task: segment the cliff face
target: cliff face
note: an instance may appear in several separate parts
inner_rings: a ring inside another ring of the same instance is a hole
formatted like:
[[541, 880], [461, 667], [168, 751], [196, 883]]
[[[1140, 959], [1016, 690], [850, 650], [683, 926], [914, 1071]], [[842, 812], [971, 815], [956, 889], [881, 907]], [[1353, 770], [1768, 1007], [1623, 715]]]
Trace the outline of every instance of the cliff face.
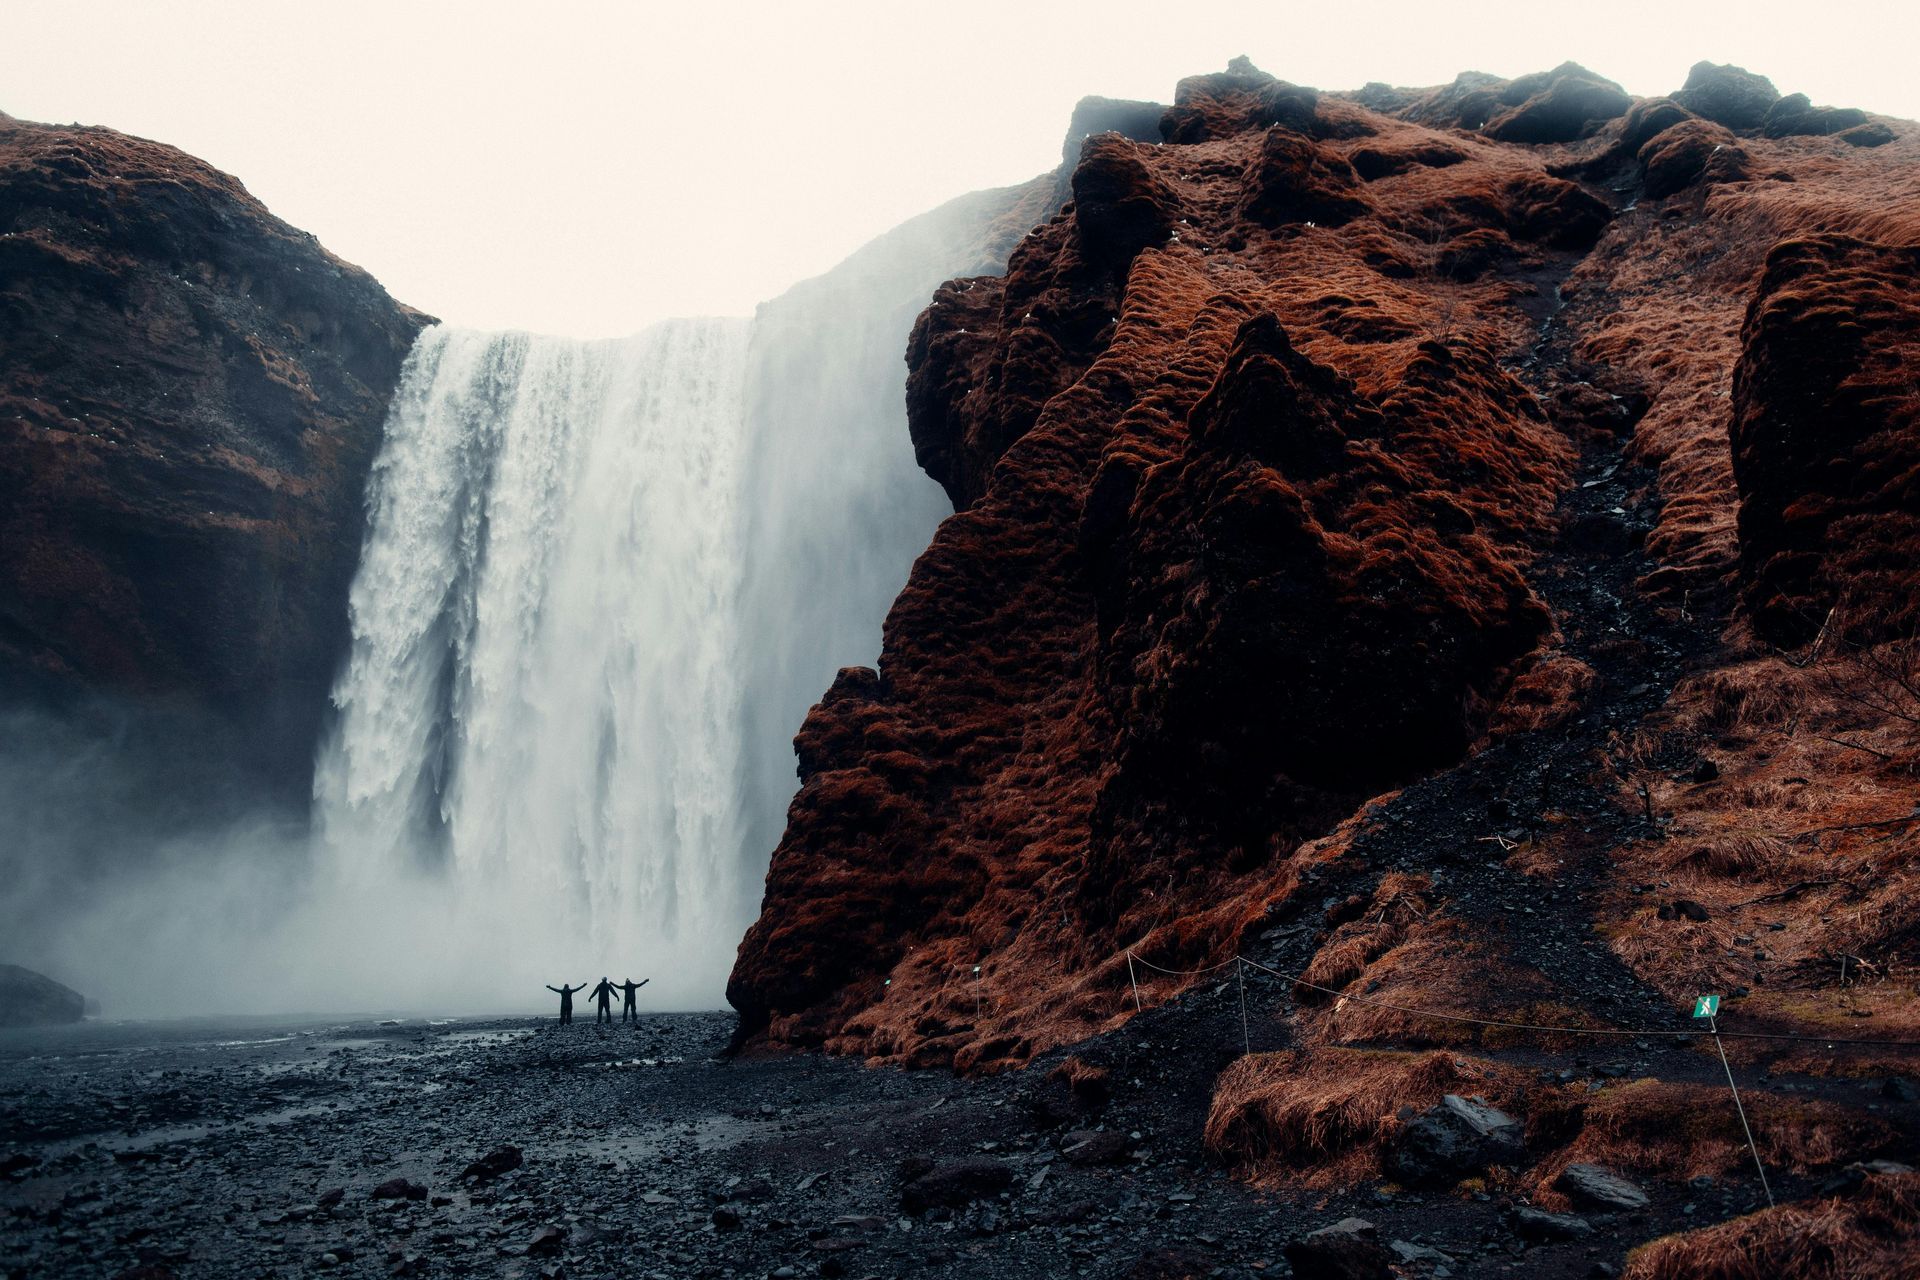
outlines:
[[345, 628], [345, 595], [360, 546], [364, 482], [401, 363], [426, 318], [394, 302], [375, 281], [273, 216], [235, 180], [171, 148], [98, 128], [52, 127], [0, 117], [0, 546], [0, 677], [14, 693], [37, 697], [86, 690], [205, 709], [230, 724], [255, 764], [299, 793]]
[[[1911, 646], [1901, 649], [1916, 591], [1915, 283], [1920, 137], [1913, 126], [1781, 97], [1763, 77], [1702, 63], [1674, 99], [1637, 100], [1573, 64], [1511, 82], [1471, 74], [1438, 89], [1315, 94], [1241, 64], [1181, 83], [1155, 143], [1107, 132], [1084, 141], [1064, 212], [1030, 232], [1002, 274], [940, 288], [910, 342], [909, 412], [918, 457], [956, 504], [889, 616], [880, 668], [844, 670], [797, 737], [802, 784], [729, 988], [746, 1040], [989, 1071], [1098, 1034], [1196, 985], [1127, 962], [1198, 971], [1244, 952], [1308, 982], [1256, 1007], [1299, 1052], [1220, 1096], [1221, 1156], [1259, 1175], [1377, 1159], [1397, 1130], [1395, 1085], [1339, 1151], [1288, 1151], [1283, 1134], [1243, 1132], [1311, 1078], [1341, 1078], [1346, 1044], [1480, 1045], [1478, 1034], [1338, 1000], [1327, 992], [1499, 1017], [1653, 1025], [1695, 990], [1732, 990], [1749, 1025], [1821, 1028], [1824, 965], [1845, 951], [1888, 974], [1914, 957], [1912, 852], [1864, 844], [1915, 808]], [[1845, 793], [1817, 851], [1854, 870], [1823, 879], [1793, 833], [1820, 825], [1820, 786]], [[1548, 1204], [1580, 1124], [1566, 1121], [1527, 1178]], [[1851, 601], [1846, 638], [1786, 662], [1769, 643], [1807, 644], [1840, 601]]]

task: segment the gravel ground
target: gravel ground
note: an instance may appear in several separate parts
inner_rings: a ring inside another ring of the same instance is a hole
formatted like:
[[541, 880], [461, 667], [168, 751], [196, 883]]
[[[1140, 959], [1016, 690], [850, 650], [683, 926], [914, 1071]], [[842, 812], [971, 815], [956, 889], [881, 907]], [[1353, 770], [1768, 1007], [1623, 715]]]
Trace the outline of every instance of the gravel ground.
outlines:
[[[637, 1029], [531, 1019], [318, 1023], [97, 1024], [0, 1036], [0, 1267], [12, 1277], [386, 1275], [758, 1277], [767, 1276], [1286, 1276], [1288, 1243], [1349, 1215], [1367, 1218], [1408, 1256], [1408, 1275], [1588, 1276], [1616, 1266], [1632, 1242], [1748, 1209], [1753, 1188], [1668, 1189], [1636, 1215], [1592, 1218], [1593, 1237], [1527, 1248], [1507, 1227], [1511, 1207], [1492, 1200], [1363, 1191], [1301, 1203], [1255, 1193], [1206, 1166], [1198, 1138], [1214, 1075], [1239, 1050], [1238, 996], [1231, 983], [1197, 991], [1080, 1050], [1113, 1073], [1113, 1099], [1095, 1115], [1074, 1115], [1045, 1068], [984, 1080], [886, 1070], [821, 1056], [728, 1060], [729, 1014], [649, 1015]], [[929, 1197], [959, 1204], [903, 1205], [901, 1167], [916, 1158], [935, 1165]], [[519, 1165], [492, 1177], [467, 1166], [504, 1144], [519, 1148]], [[1113, 1134], [1085, 1150], [1064, 1135], [1087, 1128]], [[1254, 985], [1249, 997], [1262, 1010], [1283, 995]]]

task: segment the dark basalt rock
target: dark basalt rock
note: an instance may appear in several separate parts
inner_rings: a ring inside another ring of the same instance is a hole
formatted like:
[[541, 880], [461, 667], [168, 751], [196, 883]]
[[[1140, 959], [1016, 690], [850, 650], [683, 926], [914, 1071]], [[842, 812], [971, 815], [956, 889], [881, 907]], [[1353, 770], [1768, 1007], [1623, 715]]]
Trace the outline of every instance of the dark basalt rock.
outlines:
[[1866, 113], [1857, 108], [1814, 107], [1805, 93], [1795, 93], [1779, 99], [1769, 108], [1762, 126], [1763, 135], [1773, 138], [1801, 135], [1821, 136], [1838, 133], [1866, 124], [1868, 120]]
[[1649, 1202], [1647, 1194], [1636, 1184], [1599, 1166], [1578, 1163], [1567, 1166], [1553, 1185], [1576, 1202], [1600, 1210], [1624, 1212], [1645, 1208]]
[[1593, 1234], [1593, 1225], [1577, 1215], [1552, 1213], [1529, 1206], [1517, 1206], [1511, 1215], [1511, 1224], [1516, 1235], [1533, 1242], [1567, 1241], [1587, 1238]]
[[1486, 123], [1484, 133], [1505, 142], [1540, 144], [1570, 141], [1584, 136], [1600, 123], [1626, 113], [1632, 100], [1619, 85], [1596, 75], [1572, 62], [1550, 72], [1514, 80], [1501, 95], [1503, 100], [1517, 104]]
[[1841, 132], [1837, 136], [1843, 141], [1856, 148], [1875, 148], [1894, 141], [1898, 136], [1890, 126], [1878, 121], [1873, 121]]
[[1495, 1108], [1451, 1094], [1407, 1124], [1387, 1163], [1395, 1178], [1415, 1186], [1449, 1185], [1490, 1165], [1512, 1163], [1524, 1155], [1524, 1131], [1520, 1121]]
[[1391, 1280], [1393, 1255], [1379, 1241], [1376, 1227], [1364, 1219], [1346, 1218], [1289, 1243], [1283, 1252], [1297, 1280]]
[[1703, 61], [1693, 65], [1683, 88], [1671, 96], [1677, 103], [1698, 115], [1735, 130], [1750, 130], [1762, 127], [1770, 109], [1781, 96], [1768, 78], [1736, 66]]

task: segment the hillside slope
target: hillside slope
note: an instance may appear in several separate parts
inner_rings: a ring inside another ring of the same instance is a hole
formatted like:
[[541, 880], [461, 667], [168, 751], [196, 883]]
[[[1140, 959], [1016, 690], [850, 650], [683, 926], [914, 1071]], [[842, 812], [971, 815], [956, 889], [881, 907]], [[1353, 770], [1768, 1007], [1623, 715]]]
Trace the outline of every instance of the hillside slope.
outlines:
[[[748, 1046], [817, 1046], [878, 1061], [990, 1071], [1108, 1040], [1143, 1008], [1200, 995], [1239, 954], [1272, 967], [1250, 1000], [1251, 1040], [1284, 1047], [1223, 1075], [1208, 1136], [1219, 1158], [1256, 1180], [1385, 1177], [1414, 1111], [1474, 1086], [1525, 1117], [1529, 1145], [1503, 1177], [1554, 1208], [1566, 1165], [1595, 1159], [1671, 1180], [1735, 1169], [1735, 1136], [1676, 1123], [1707, 1096], [1705, 1045], [1634, 1059], [1629, 1102], [1549, 1069], [1583, 1041], [1433, 1019], [1413, 1009], [1532, 1024], [1681, 1033], [1694, 994], [1725, 992], [1730, 1026], [1808, 1036], [1915, 1037], [1916, 651], [1916, 246], [1920, 246], [1920, 128], [1809, 103], [1739, 69], [1702, 64], [1673, 98], [1640, 100], [1573, 64], [1513, 81], [1469, 74], [1439, 89], [1316, 94], [1241, 63], [1180, 84], [1156, 144], [1093, 136], [1072, 175], [1073, 204], [1022, 242], [1004, 276], [951, 282], [922, 316], [909, 351], [911, 424], [921, 461], [957, 503], [890, 615], [879, 669], [844, 670], [797, 737], [803, 784], [729, 987]], [[1914, 1120], [1835, 1082], [1778, 1160], [1786, 1179], [1911, 1147]], [[1748, 1041], [1734, 1046], [1744, 1067], [1823, 1079], [1909, 1069], [1897, 1052]], [[1449, 1067], [1379, 1064], [1441, 1044]], [[1792, 1096], [1763, 1091], [1754, 1105], [1784, 1121]]]

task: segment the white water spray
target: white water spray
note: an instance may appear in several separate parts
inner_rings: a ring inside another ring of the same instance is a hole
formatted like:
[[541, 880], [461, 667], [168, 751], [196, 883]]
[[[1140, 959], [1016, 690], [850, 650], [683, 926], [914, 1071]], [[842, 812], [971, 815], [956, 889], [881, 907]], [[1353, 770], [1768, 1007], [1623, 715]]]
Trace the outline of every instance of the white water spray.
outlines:
[[[134, 806], [101, 806], [102, 764], [35, 749], [0, 761], [0, 796], [32, 797], [27, 828], [11, 833], [44, 881], [0, 899], [0, 929], [21, 959], [100, 999], [108, 1014], [368, 1010], [457, 1013], [550, 1007], [543, 983], [650, 977], [651, 1008], [717, 1007], [796, 784], [791, 739], [840, 666], [875, 661], [883, 616], [949, 506], [914, 461], [905, 421], [903, 355], [912, 321], [942, 279], [1001, 270], [1012, 241], [1051, 208], [1045, 183], [967, 196], [911, 221], [743, 319], [670, 322], [611, 343], [429, 329], [409, 359], [369, 487], [369, 528], [351, 598], [352, 647], [333, 692], [339, 713], [319, 751], [310, 823], [267, 812], [197, 828], [143, 822], [147, 791], [170, 795], [163, 769]], [[117, 870], [78, 888], [53, 873], [94, 856]]]
[[351, 599], [354, 650], [335, 694], [341, 718], [316, 775], [316, 820], [334, 872], [349, 885], [379, 890], [400, 877], [440, 877], [455, 919], [489, 939], [489, 950], [526, 980], [580, 981], [573, 968], [639, 973], [668, 968], [662, 991], [712, 988], [712, 937], [735, 929], [752, 902], [740, 851], [741, 464], [747, 321], [669, 321], [628, 340], [594, 343], [435, 329], [422, 337], [409, 362], [370, 489], [371, 531]]
[[902, 350], [913, 318], [941, 278], [998, 264], [990, 229], [1007, 193], [982, 193], [908, 224], [829, 273], [762, 307], [754, 319], [668, 321], [626, 341], [594, 342], [431, 329], [408, 361], [369, 489], [370, 532], [351, 597], [352, 655], [335, 691], [339, 719], [317, 762], [315, 819], [326, 914], [352, 937], [357, 988], [417, 968], [422, 951], [461, 974], [453, 999], [539, 998], [541, 983], [650, 975], [657, 1006], [717, 1006], [795, 784], [791, 738], [840, 665], [874, 661], [881, 617], [947, 506], [913, 461], [904, 421]]

